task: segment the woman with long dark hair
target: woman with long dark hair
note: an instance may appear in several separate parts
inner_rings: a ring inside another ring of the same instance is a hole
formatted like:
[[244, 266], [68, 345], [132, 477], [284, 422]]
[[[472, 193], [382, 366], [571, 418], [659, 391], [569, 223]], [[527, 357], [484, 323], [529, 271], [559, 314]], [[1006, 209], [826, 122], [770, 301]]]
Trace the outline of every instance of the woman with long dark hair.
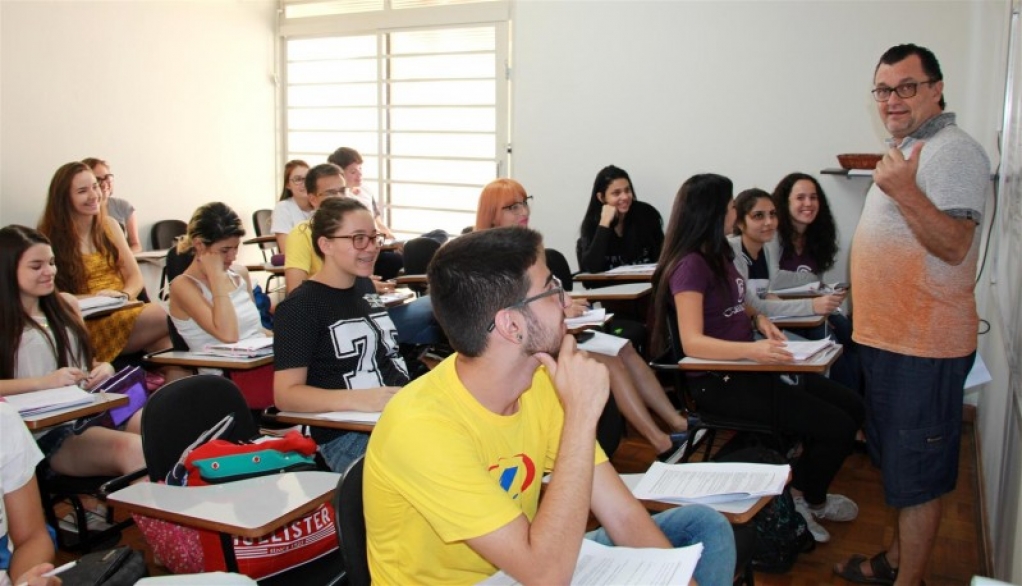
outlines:
[[661, 215], [653, 206], [637, 200], [628, 173], [618, 167], [611, 165], [600, 170], [595, 179], [589, 204], [580, 227], [580, 235], [576, 250], [580, 269], [589, 272], [601, 272], [623, 265], [656, 263], [664, 240]]
[[[725, 236], [732, 231], [736, 216], [730, 179], [719, 175], [703, 174], [690, 177], [679, 190], [672, 211], [662, 254], [654, 279], [655, 344], [663, 346], [668, 318], [677, 321], [683, 353], [691, 357], [712, 360], [750, 360], [763, 364], [780, 365], [793, 363], [792, 355], [786, 350], [783, 334], [763, 315], [744, 302], [747, 288], [732, 261], [734, 254]], [[829, 541], [829, 534], [815, 519], [850, 521], [857, 516], [858, 508], [852, 500], [826, 491], [851, 449], [864, 417], [863, 402], [854, 392], [821, 376], [810, 374], [787, 378], [774, 373], [730, 372], [724, 377], [711, 372], [690, 372], [687, 383], [699, 409], [778, 426], [778, 430], [803, 437], [803, 453], [794, 466], [792, 487], [797, 506], [817, 541]], [[766, 337], [755, 341], [754, 328]]]
[[[134, 301], [145, 290], [142, 275], [120, 228], [115, 221], [107, 216], [101, 204], [101, 192], [94, 174], [85, 163], [73, 162], [61, 166], [52, 178], [44, 211], [38, 228], [50, 241], [57, 262], [56, 289], [81, 297], [100, 296], [126, 298]], [[147, 303], [140, 307], [116, 311], [105, 317], [88, 320], [87, 329], [98, 360], [108, 362], [120, 355], [144, 350], [150, 352], [170, 348], [166, 313], [159, 305]]]
[[[110, 364], [96, 358], [73, 296], [56, 291], [56, 277], [59, 272], [49, 240], [37, 230], [12, 224], [0, 230], [0, 397], [72, 385], [91, 390], [115, 372]], [[122, 475], [144, 467], [140, 436], [95, 425], [82, 428], [73, 424], [66, 424], [50, 430], [36, 440], [54, 472], [72, 476]], [[138, 429], [141, 410], [127, 422], [127, 429]]]

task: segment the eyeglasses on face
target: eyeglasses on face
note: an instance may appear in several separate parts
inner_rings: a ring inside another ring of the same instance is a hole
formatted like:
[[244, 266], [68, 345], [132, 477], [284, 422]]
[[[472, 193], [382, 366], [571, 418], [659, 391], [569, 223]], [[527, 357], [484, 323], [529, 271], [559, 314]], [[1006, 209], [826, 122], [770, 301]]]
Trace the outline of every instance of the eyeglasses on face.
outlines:
[[[533, 296], [524, 299], [518, 302], [503, 308], [503, 310], [509, 310], [523, 308], [535, 301], [558, 294], [561, 307], [564, 307], [566, 302], [565, 293], [562, 283], [556, 276], [551, 275], [550, 284], [550, 288], [543, 292]], [[491, 320], [486, 331], [492, 331], [495, 327], [495, 320]]]
[[347, 192], [347, 187], [341, 187], [337, 189], [331, 189], [325, 190], [315, 195], [322, 197], [335, 197], [345, 195]]
[[529, 210], [531, 200], [533, 200], [533, 196], [529, 195], [523, 200], [501, 208], [502, 210], [511, 212], [515, 215], [522, 215]]
[[97, 176], [96, 179], [97, 183], [101, 184], [108, 183], [112, 183], [114, 176], [112, 173], [110, 173], [104, 176]]
[[353, 247], [357, 250], [363, 250], [367, 248], [371, 242], [375, 243], [377, 248], [382, 247], [385, 241], [385, 235], [378, 233], [374, 234], [357, 234], [347, 235], [325, 236], [326, 238], [331, 240], [336, 239], [350, 239]]
[[291, 184], [298, 185], [304, 184], [306, 176], [296, 175], [292, 175], [289, 180]]
[[914, 97], [917, 93], [919, 84], [933, 84], [940, 80], [927, 80], [918, 82], [905, 82], [894, 87], [880, 86], [870, 91], [877, 102], [884, 102], [888, 101], [892, 93], [896, 93], [900, 98], [905, 99]]

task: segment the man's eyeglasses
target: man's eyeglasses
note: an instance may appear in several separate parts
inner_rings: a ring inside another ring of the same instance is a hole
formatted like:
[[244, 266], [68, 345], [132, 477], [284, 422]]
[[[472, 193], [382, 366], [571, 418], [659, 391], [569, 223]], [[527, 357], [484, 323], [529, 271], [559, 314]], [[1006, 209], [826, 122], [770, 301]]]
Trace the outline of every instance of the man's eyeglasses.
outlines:
[[325, 190], [317, 194], [322, 197], [335, 197], [345, 195], [347, 191], [347, 187], [342, 187], [337, 189], [331, 189]]
[[[565, 293], [562, 283], [556, 276], [551, 275], [550, 288], [543, 292], [524, 299], [502, 309], [507, 310], [522, 308], [535, 301], [558, 294], [561, 307], [564, 307], [566, 302]], [[492, 331], [495, 327], [495, 320], [492, 319], [486, 331]]]
[[96, 176], [97, 183], [101, 184], [106, 183], [110, 183], [113, 181], [114, 175], [111, 173], [104, 176]]
[[507, 206], [503, 206], [501, 209], [512, 213], [515, 215], [522, 215], [529, 210], [530, 202], [533, 198], [531, 195], [524, 198], [524, 200]]
[[290, 183], [294, 184], [295, 185], [299, 185], [304, 184], [306, 178], [305, 176], [293, 175], [290, 179]]
[[884, 86], [875, 88], [871, 92], [877, 102], [884, 102], [888, 101], [892, 93], [896, 93], [900, 98], [905, 99], [914, 97], [917, 93], [919, 84], [932, 84], [941, 80], [927, 80], [919, 82], [908, 82], [900, 84], [892, 88]]
[[357, 250], [363, 250], [367, 248], [370, 242], [376, 243], [375, 244], [378, 249], [384, 244], [386, 237], [382, 234], [378, 233], [376, 234], [359, 234], [347, 235], [325, 236], [328, 239], [350, 239], [353, 247]]

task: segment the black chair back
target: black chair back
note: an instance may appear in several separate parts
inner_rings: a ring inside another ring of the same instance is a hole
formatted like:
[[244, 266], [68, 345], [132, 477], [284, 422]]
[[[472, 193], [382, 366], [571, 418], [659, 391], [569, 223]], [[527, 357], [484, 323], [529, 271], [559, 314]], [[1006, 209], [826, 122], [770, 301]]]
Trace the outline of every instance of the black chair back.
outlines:
[[174, 245], [177, 238], [187, 233], [187, 225], [183, 220], [162, 220], [155, 223], [151, 229], [151, 239], [153, 250], [162, 250], [167, 249]]
[[248, 406], [236, 385], [228, 379], [215, 375], [195, 375], [176, 380], [165, 385], [148, 400], [141, 420], [143, 451], [151, 482], [163, 480], [179, 459], [184, 450], [202, 434], [229, 414], [235, 414], [234, 426], [223, 438], [231, 440], [246, 440], [254, 438], [258, 433], [258, 429], [251, 416]]
[[425, 274], [429, 263], [436, 252], [440, 248], [441, 244], [435, 240], [423, 237], [418, 237], [407, 241], [404, 245], [403, 255], [404, 269], [405, 273], [410, 275]]
[[346, 575], [348, 586], [369, 586], [371, 582], [367, 553], [366, 527], [363, 503], [363, 482], [364, 456], [354, 461], [343, 474], [334, 495], [335, 524]]
[[552, 274], [558, 278], [566, 291], [573, 291], [573, 277], [568, 262], [562, 253], [554, 249], [545, 248], [546, 263]]

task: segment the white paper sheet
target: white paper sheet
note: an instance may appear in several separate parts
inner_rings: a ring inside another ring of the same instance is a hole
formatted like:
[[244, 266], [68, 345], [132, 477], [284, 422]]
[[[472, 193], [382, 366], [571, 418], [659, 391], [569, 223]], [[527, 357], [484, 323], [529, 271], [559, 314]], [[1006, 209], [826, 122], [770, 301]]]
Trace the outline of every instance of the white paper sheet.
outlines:
[[[704, 547], [700, 543], [684, 548], [667, 549], [608, 547], [589, 540], [583, 540], [582, 546], [570, 584], [590, 586], [607, 585], [685, 585], [689, 583]], [[488, 586], [512, 586], [520, 583], [502, 571], [479, 583]]]
[[656, 263], [652, 263], [648, 264], [623, 265], [616, 267], [605, 272], [607, 275], [615, 274], [619, 275], [626, 274], [650, 274], [654, 273], [657, 267]]
[[708, 463], [668, 464], [654, 462], [633, 491], [637, 498], [670, 502], [702, 503], [723, 502], [780, 494], [790, 473], [790, 466], [744, 463]]
[[615, 336], [601, 332], [592, 331], [593, 336], [587, 340], [577, 345], [578, 349], [584, 350], [588, 352], [609, 356], [616, 356], [620, 352], [624, 345], [628, 343], [628, 339]]
[[5, 398], [8, 403], [15, 407], [22, 416], [26, 416], [65, 408], [78, 405], [84, 405], [92, 402], [91, 395], [75, 385], [71, 385], [64, 387], [36, 391], [6, 396]]
[[568, 329], [574, 329], [589, 325], [603, 325], [613, 314], [608, 314], [604, 308], [593, 308], [585, 311], [581, 316], [565, 319], [565, 324]]

